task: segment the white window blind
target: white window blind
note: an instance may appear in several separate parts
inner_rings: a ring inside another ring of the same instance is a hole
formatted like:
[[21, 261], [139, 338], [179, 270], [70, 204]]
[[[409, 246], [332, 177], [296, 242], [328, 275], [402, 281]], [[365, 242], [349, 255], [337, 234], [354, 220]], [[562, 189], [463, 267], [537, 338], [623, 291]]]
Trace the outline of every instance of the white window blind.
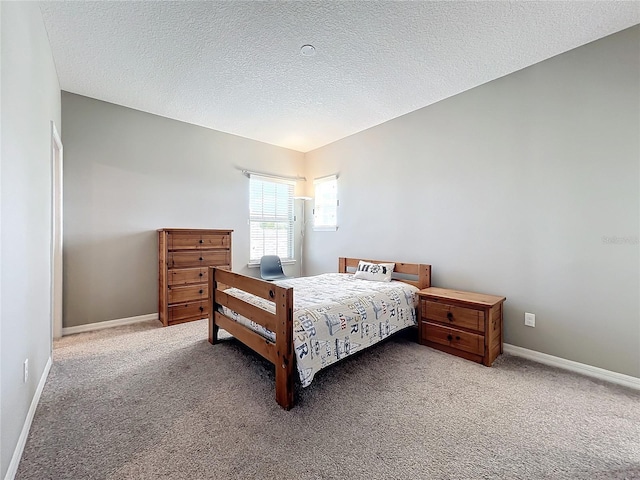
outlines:
[[258, 263], [263, 255], [278, 255], [283, 260], [293, 260], [294, 238], [294, 211], [293, 206], [294, 182], [290, 181], [250, 175], [250, 263]]
[[329, 176], [314, 180], [315, 199], [314, 210], [314, 230], [337, 230], [337, 212], [338, 208], [337, 185], [337, 175]]

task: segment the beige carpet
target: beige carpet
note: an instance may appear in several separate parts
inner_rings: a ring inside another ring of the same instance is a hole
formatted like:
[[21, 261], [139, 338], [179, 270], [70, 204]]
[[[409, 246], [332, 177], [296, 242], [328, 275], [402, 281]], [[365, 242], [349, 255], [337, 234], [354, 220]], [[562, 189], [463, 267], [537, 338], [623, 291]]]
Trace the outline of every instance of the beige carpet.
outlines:
[[55, 344], [54, 363], [39, 404], [16, 479], [449, 479], [640, 479], [640, 393], [503, 354], [490, 369], [416, 344], [408, 335], [398, 336], [322, 372], [310, 387], [297, 393], [297, 407], [286, 413], [275, 404], [272, 366], [231, 339], [214, 347], [206, 342], [206, 321], [163, 328], [152, 322], [65, 337]]

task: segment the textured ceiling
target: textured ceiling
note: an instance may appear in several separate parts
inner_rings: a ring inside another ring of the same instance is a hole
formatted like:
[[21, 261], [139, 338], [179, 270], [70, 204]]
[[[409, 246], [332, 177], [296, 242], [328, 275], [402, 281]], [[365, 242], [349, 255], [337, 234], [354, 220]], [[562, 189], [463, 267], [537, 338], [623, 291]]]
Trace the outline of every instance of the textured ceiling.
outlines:
[[[253, 2], [44, 2], [40, 4], [63, 90], [305, 152], [433, 103], [640, 22], [640, 3], [619, 1], [567, 1], [415, 2], [343, 1]], [[299, 53], [303, 44], [314, 44], [317, 55], [306, 58]]]

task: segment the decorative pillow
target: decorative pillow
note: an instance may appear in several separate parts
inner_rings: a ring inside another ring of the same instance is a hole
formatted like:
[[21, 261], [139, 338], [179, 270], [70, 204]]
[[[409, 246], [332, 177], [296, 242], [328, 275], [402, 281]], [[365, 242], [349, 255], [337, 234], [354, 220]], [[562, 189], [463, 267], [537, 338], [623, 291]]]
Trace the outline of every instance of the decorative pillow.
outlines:
[[354, 275], [357, 278], [367, 280], [385, 282], [390, 282], [395, 263], [373, 263], [360, 261], [358, 266]]

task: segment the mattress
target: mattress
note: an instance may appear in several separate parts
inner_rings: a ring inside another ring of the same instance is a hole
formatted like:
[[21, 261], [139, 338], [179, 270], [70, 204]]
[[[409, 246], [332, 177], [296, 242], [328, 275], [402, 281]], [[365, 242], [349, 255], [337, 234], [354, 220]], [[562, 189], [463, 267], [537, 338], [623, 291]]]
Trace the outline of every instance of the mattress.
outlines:
[[[329, 273], [316, 276], [295, 278], [276, 282], [280, 287], [294, 287], [293, 328], [293, 340], [297, 368], [303, 388], [310, 385], [316, 373], [327, 366], [374, 344], [407, 327], [416, 325], [417, 287], [399, 281], [379, 282], [356, 279], [352, 274]], [[223, 306], [222, 313], [275, 343], [275, 333]], [[225, 293], [274, 313], [275, 305], [269, 301], [235, 288], [228, 288]]]

